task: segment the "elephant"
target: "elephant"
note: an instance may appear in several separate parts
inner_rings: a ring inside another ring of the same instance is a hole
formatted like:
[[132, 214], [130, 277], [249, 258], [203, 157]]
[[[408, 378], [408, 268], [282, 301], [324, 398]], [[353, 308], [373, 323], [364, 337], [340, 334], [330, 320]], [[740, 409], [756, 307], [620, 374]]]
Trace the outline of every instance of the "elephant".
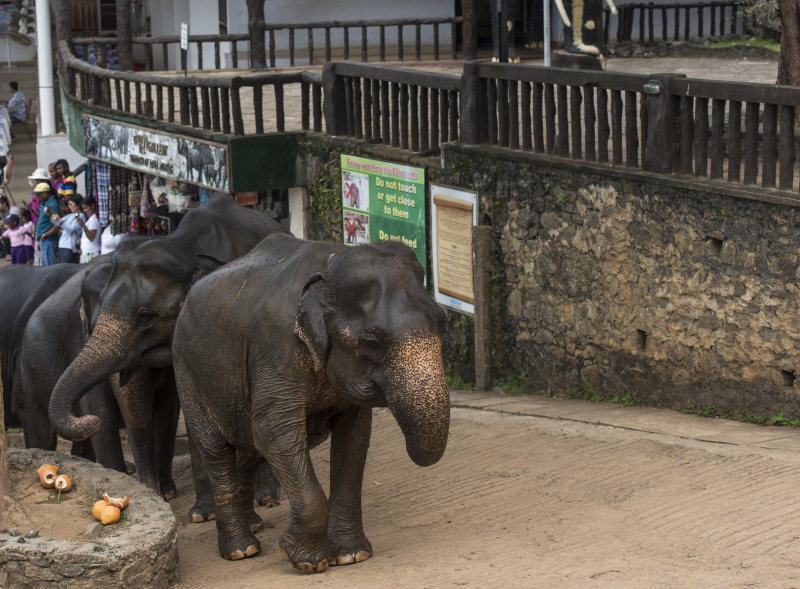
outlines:
[[12, 397], [16, 386], [21, 388], [21, 380], [19, 376], [19, 363], [24, 331], [29, 319], [37, 308], [75, 274], [80, 271], [80, 266], [71, 264], [58, 264], [53, 266], [37, 267], [22, 265], [12, 265], [0, 269], [0, 299], [3, 303], [0, 307], [0, 372], [2, 383], [5, 422], [4, 427], [18, 427], [22, 423], [19, 415], [24, 409], [21, 405], [14, 407]]
[[[25, 408], [23, 422], [26, 447], [56, 450], [57, 438], [48, 418], [48, 406], [53, 388], [60, 377], [82, 350], [87, 338], [87, 323], [84, 318], [98, 312], [100, 305], [100, 294], [111, 272], [111, 256], [99, 256], [86, 265], [38, 308], [29, 321], [23, 338], [21, 368], [22, 392]], [[120, 411], [110, 381], [106, 379], [95, 386], [80, 402], [81, 412], [101, 416], [101, 428], [79, 455], [121, 472], [131, 472], [130, 466], [124, 461], [119, 433]], [[160, 447], [160, 461], [171, 466], [174, 444], [174, 431], [171, 439]], [[175, 497], [175, 486], [171, 480], [171, 467], [161, 481], [162, 495]], [[127, 387], [140, 386], [139, 396], [146, 397], [150, 390], [147, 379], [133, 378]], [[143, 465], [139, 473], [140, 481], [148, 476], [148, 464], [140, 460]], [[169, 407], [160, 407], [159, 411], [165, 418], [169, 417]], [[177, 396], [173, 393], [173, 402], [177, 405]], [[172, 411], [179, 411], [178, 407], [171, 407]]]
[[[564, 24], [565, 47], [567, 52], [593, 55], [599, 59], [603, 59], [601, 38], [602, 30], [602, 0], [566, 0], [566, 7], [562, 0], [555, 0], [556, 5]], [[606, 0], [613, 15], [617, 15], [617, 9], [612, 0]]]
[[[362, 527], [361, 486], [369, 442], [373, 407], [389, 407], [405, 436], [407, 454], [420, 467], [435, 464], [445, 452], [449, 426], [449, 391], [443, 367], [441, 345], [445, 314], [423, 289], [424, 271], [410, 247], [394, 241], [350, 247], [339, 244], [303, 241], [287, 235], [271, 235], [244, 258], [229, 264], [195, 284], [178, 319], [172, 346], [176, 377], [193, 453], [193, 473], [197, 495], [215, 499], [219, 551], [224, 558], [234, 560], [256, 555], [262, 547], [252, 531], [260, 522], [252, 507], [255, 467], [266, 458], [291, 502], [291, 522], [278, 541], [283, 556], [302, 572], [321, 572], [331, 565], [351, 564], [371, 557], [373, 549]], [[309, 451], [332, 434], [330, 500], [326, 498], [310, 464]]]
[[[162, 493], [163, 475], [153, 476], [153, 457], [159, 449], [154, 429], [163, 430], [157, 436], [174, 437], [178, 418], [177, 405], [170, 405], [169, 395], [175, 396], [171, 347], [174, 326], [185, 298], [194, 282], [226, 263], [244, 255], [266, 236], [287, 231], [267, 215], [238, 206], [226, 195], [213, 196], [204, 206], [187, 213], [175, 232], [163, 239], [151, 240], [135, 237], [123, 240], [112, 255], [112, 266], [108, 280], [100, 294], [100, 308], [87, 317], [88, 342], [58, 380], [50, 398], [48, 413], [54, 431], [66, 439], [77, 441], [85, 440], [97, 433], [102, 426], [101, 419], [92, 414], [78, 415], [75, 409], [79, 400], [97, 385], [118, 373], [112, 380], [119, 405], [125, 421], [140, 480], [157, 493]], [[276, 498], [277, 488], [260, 489], [260, 501], [268, 503]], [[157, 408], [162, 402], [170, 406], [169, 411], [162, 412]], [[167, 373], [149, 372], [141, 369], [169, 369]], [[167, 394], [166, 399], [154, 394], [153, 390], [160, 390]]]

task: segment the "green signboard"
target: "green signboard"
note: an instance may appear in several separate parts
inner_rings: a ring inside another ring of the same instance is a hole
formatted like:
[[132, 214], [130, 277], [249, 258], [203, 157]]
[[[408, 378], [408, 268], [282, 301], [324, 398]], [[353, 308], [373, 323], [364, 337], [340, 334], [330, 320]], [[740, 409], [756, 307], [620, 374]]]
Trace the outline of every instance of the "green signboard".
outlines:
[[426, 269], [425, 196], [425, 169], [342, 154], [341, 158], [344, 231], [344, 243], [349, 246], [391, 240], [400, 241], [413, 248], [421, 265]]

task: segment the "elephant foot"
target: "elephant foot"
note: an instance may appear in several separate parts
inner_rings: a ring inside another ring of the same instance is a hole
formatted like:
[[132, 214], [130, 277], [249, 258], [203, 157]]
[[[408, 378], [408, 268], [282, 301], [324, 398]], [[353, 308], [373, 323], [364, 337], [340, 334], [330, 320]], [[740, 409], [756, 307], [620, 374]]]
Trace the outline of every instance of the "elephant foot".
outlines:
[[128, 475], [132, 475], [136, 473], [136, 469], [135, 464], [131, 462], [125, 461], [125, 463], [126, 471]]
[[329, 564], [329, 552], [327, 539], [317, 543], [309, 541], [304, 542], [290, 534], [288, 529], [282, 536], [279, 541], [279, 546], [283, 557], [293, 565], [298, 570], [305, 573], [322, 572], [328, 568]]
[[177, 490], [175, 484], [171, 481], [166, 482], [162, 482], [160, 486], [161, 494], [165, 501], [169, 501], [173, 499], [177, 496]]
[[362, 534], [360, 539], [356, 541], [338, 541], [334, 539], [330, 539], [331, 551], [328, 561], [330, 566], [340, 566], [358, 563], [366, 560], [371, 557], [373, 553], [371, 544], [367, 538]]
[[196, 502], [194, 506], [190, 509], [189, 518], [192, 523], [201, 523], [207, 521], [214, 520], [216, 516], [216, 508], [214, 503], [207, 504], [203, 502]]
[[252, 533], [248, 533], [243, 537], [236, 540], [224, 541], [220, 538], [218, 545], [221, 555], [227, 560], [239, 560], [254, 556], [261, 551], [261, 546], [260, 542]]
[[253, 506], [256, 507], [262, 506], [269, 507], [279, 506], [280, 502], [276, 498], [272, 497], [262, 497], [261, 499], [255, 498]]
[[272, 523], [263, 521], [262, 519], [255, 511], [251, 510], [251, 511], [245, 513], [247, 522], [252, 533], [256, 533], [266, 528], [272, 528], [275, 526]]

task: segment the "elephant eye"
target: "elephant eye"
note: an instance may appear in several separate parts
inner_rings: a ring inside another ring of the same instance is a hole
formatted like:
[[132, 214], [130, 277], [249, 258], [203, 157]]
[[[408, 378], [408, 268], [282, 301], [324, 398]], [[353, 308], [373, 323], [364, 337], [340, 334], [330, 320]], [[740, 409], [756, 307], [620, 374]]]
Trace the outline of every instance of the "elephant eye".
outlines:
[[383, 351], [383, 347], [379, 341], [373, 338], [369, 337], [361, 339], [361, 348], [363, 352], [371, 356], [378, 355]]
[[157, 320], [157, 315], [153, 313], [147, 312], [142, 312], [138, 314], [137, 320], [137, 324], [141, 327], [148, 327]]

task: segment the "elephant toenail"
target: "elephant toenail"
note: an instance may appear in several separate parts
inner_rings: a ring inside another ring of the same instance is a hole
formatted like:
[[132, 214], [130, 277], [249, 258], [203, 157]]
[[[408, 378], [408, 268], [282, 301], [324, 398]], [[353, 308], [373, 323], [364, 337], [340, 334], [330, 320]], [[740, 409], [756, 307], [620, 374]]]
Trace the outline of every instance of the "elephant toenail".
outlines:
[[364, 551], [360, 551], [356, 554], [355, 558], [355, 562], [358, 563], [366, 560], [370, 558], [371, 557], [371, 553]]
[[328, 567], [328, 560], [326, 559], [324, 560], [323, 560], [318, 564], [316, 568], [316, 572], [321, 572], [325, 571]]
[[191, 518], [192, 523], [201, 523], [206, 520], [205, 519], [201, 514], [193, 514], [192, 513]]
[[345, 554], [340, 556], [339, 555], [337, 562], [338, 565], [344, 565], [351, 564], [355, 561], [352, 554]]
[[280, 547], [280, 549], [281, 553], [286, 561], [290, 561], [290, 559], [288, 555], [282, 547]]
[[164, 499], [167, 501], [174, 499], [177, 495], [176, 491], [169, 491], [164, 495]]
[[230, 559], [233, 560], [239, 560], [245, 558], [244, 554], [241, 550], [237, 550], [232, 553], [231, 552]]
[[337, 561], [335, 557], [329, 556], [328, 559], [329, 566], [335, 566], [337, 565]]
[[255, 545], [251, 545], [247, 547], [246, 552], [246, 557], [250, 557], [258, 553], [259, 552], [259, 548]]
[[295, 563], [294, 565], [297, 569], [301, 571], [301, 572], [308, 573], [314, 572], [314, 566], [310, 563]]

